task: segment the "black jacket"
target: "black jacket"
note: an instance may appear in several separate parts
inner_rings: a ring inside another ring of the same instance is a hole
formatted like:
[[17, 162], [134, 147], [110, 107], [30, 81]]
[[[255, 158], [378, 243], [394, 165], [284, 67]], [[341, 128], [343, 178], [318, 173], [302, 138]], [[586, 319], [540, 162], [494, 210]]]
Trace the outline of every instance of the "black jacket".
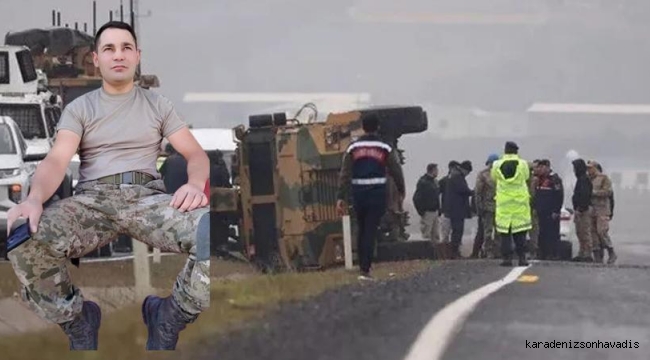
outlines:
[[587, 167], [585, 161], [581, 159], [573, 160], [573, 166], [577, 181], [576, 182], [572, 198], [573, 208], [577, 211], [587, 211], [591, 205], [591, 200], [593, 188], [591, 181], [587, 175]]
[[417, 184], [416, 190], [413, 196], [413, 203], [419, 215], [422, 216], [426, 212], [436, 212], [440, 210], [440, 189], [437, 180], [426, 174], [424, 174], [419, 180]]
[[469, 200], [473, 193], [473, 192], [468, 185], [465, 176], [458, 170], [453, 170], [448, 179], [445, 185], [443, 208], [443, 212], [445, 216], [451, 219], [462, 219], [471, 218], [471, 210]]
[[188, 182], [187, 165], [186, 159], [180, 153], [174, 153], [167, 157], [167, 158], [163, 163], [160, 169], [161, 174], [168, 194], [173, 194], [182, 186]]
[[534, 202], [534, 207], [537, 212], [545, 214], [559, 214], [563, 204], [564, 196], [564, 192], [562, 180], [557, 174], [552, 173], [547, 177], [540, 177], [536, 184]]
[[448, 181], [449, 177], [449, 174], [447, 174], [438, 181], [439, 188], [440, 194], [440, 204], [441, 209], [444, 209], [445, 199], [446, 185]]
[[232, 185], [230, 181], [230, 175], [226, 164], [223, 160], [218, 163], [214, 163], [210, 164], [210, 187], [221, 187], [232, 188]]

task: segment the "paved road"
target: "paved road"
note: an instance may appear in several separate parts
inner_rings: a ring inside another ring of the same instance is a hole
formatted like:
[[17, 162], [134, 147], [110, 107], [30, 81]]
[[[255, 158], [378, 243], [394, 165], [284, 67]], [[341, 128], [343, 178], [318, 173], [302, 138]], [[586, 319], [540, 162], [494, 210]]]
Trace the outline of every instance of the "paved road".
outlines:
[[[485, 299], [466, 321], [461, 332], [452, 343], [444, 359], [544, 359], [648, 359], [650, 344], [650, 283], [647, 267], [615, 268], [584, 266], [559, 265], [552, 266], [538, 265], [527, 270], [525, 274], [534, 274], [540, 278], [536, 283], [518, 283], [507, 287]], [[561, 348], [544, 348], [545, 343], [535, 350], [536, 343], [564, 342]], [[604, 343], [613, 343], [627, 348], [604, 349]]]
[[[528, 283], [517, 281], [503, 287], [481, 301], [465, 321], [458, 322], [459, 332], [455, 334], [451, 323], [434, 332], [434, 337], [441, 336], [446, 330], [452, 335], [442, 359], [507, 359], [511, 358], [540, 359], [648, 359], [647, 350], [650, 346], [650, 291], [647, 268], [639, 266], [610, 267], [564, 263], [534, 263], [522, 274], [537, 276], [537, 281]], [[405, 359], [421, 331], [433, 316], [468, 293], [505, 277], [512, 269], [499, 267], [494, 261], [457, 261], [438, 265], [425, 273], [408, 280], [356, 285], [326, 293], [313, 301], [288, 305], [265, 319], [191, 351], [184, 349], [174, 356], [180, 359], [338, 359], [383, 359], [400, 360]], [[531, 342], [571, 341], [573, 346], [592, 347], [585, 342], [625, 342], [634, 349], [566, 349], [560, 350], [527, 348], [526, 339]], [[435, 343], [435, 338], [424, 338], [425, 343]], [[412, 357], [432, 359], [437, 357]]]
[[[368, 284], [358, 284], [326, 293], [312, 301], [286, 305], [263, 320], [253, 323], [220, 339], [210, 340], [195, 349], [181, 349], [174, 355], [174, 359], [281, 359], [340, 360], [492, 359], [649, 359], [650, 340], [650, 242], [645, 235], [650, 230], [642, 214], [647, 198], [621, 201], [611, 232], [619, 257], [617, 266], [593, 265], [556, 262], [534, 262], [522, 274], [536, 276], [533, 282], [515, 281], [499, 288], [480, 300], [464, 320], [459, 306], [467, 305], [468, 294], [475, 294], [493, 285], [503, 285], [499, 281], [514, 270], [498, 266], [498, 261], [466, 260], [436, 264], [428, 271], [410, 279]], [[430, 336], [414, 347], [419, 336], [433, 317], [448, 316]], [[430, 352], [437, 346], [443, 349], [440, 356], [407, 357], [415, 347]], [[564, 349], [544, 348], [545, 342], [564, 342]], [[603, 349], [600, 341], [633, 348]], [[445, 334], [449, 334], [449, 342], [440, 344]], [[594, 342], [602, 348], [594, 350]], [[470, 238], [463, 240], [469, 246]]]

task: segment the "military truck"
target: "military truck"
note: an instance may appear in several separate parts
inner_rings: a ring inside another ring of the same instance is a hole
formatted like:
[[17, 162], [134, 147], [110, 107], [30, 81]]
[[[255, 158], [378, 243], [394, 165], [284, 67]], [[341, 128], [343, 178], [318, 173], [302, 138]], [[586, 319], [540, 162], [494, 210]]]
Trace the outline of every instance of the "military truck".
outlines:
[[[427, 114], [420, 106], [359, 109], [349, 112], [329, 114], [325, 121], [311, 121], [304, 123], [295, 118], [289, 119], [282, 113], [250, 116], [248, 129], [242, 125], [232, 129], [237, 146], [232, 166], [234, 189], [211, 188], [211, 212], [235, 214], [234, 233], [230, 235], [231, 252], [239, 252], [263, 270], [320, 269], [338, 265], [344, 262], [342, 221], [336, 212], [336, 195], [342, 159], [348, 145], [362, 134], [361, 116], [374, 111], [380, 118], [380, 136], [398, 150], [398, 141], [402, 135], [424, 132], [428, 126]], [[405, 241], [408, 215], [403, 209], [393, 181], [389, 181], [388, 210], [383, 219], [377, 249], [378, 258], [390, 258], [390, 254], [402, 248], [415, 246], [418, 250], [410, 253], [411, 257], [430, 258], [433, 254], [428, 243]], [[399, 150], [401, 163], [405, 162], [402, 150]], [[356, 242], [353, 230], [353, 250], [356, 251]]]

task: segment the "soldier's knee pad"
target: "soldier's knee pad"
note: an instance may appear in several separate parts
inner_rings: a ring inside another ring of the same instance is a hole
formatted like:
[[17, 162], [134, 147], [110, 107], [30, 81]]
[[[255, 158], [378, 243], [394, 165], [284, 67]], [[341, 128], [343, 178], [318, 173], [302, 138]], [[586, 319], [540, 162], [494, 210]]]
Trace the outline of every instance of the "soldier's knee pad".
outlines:
[[198, 223], [196, 235], [196, 257], [198, 261], [202, 261], [209, 260], [210, 254], [210, 216], [209, 212], [207, 212], [201, 216]]

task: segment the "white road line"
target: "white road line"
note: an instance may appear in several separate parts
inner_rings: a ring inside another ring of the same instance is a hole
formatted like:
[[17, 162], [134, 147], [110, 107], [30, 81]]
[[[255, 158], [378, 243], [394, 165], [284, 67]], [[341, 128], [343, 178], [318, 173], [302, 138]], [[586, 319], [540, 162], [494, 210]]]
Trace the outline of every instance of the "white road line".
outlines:
[[404, 360], [437, 360], [442, 358], [446, 349], [460, 329], [465, 320], [478, 304], [479, 302], [506, 285], [515, 281], [530, 265], [523, 267], [515, 267], [503, 278], [499, 280], [488, 284], [465, 295], [445, 307], [434, 316], [420, 333]]

